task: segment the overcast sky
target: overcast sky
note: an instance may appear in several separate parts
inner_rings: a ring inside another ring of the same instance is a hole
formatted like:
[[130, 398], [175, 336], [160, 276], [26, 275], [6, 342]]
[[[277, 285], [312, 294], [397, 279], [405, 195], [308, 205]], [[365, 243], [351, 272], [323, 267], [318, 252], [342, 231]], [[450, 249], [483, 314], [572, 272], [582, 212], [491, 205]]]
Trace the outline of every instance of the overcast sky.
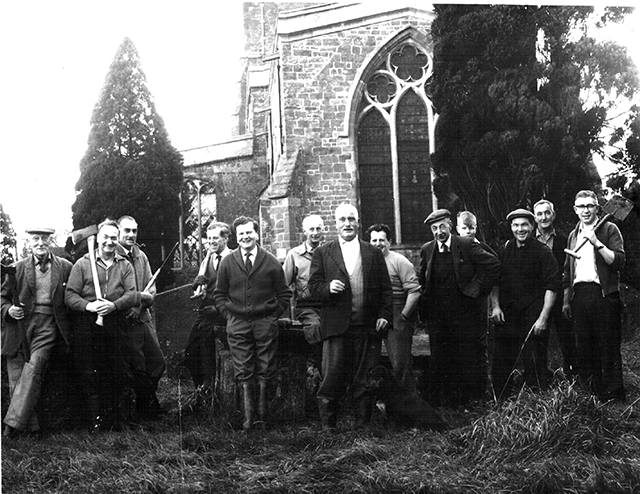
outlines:
[[[75, 199], [74, 187], [79, 175], [79, 163], [86, 149], [90, 118], [110, 65], [123, 38], [128, 36], [137, 48], [158, 113], [162, 116], [173, 145], [180, 151], [222, 141], [230, 135], [229, 120], [237, 97], [238, 61], [243, 51], [242, 5], [240, 1], [187, 0], [172, 2], [136, 0], [102, 2], [58, 0], [37, 2], [4, 1], [0, 7], [0, 59], [2, 63], [2, 77], [0, 81], [0, 138], [2, 142], [0, 200], [12, 220], [16, 233], [21, 236], [28, 225], [51, 225], [60, 233], [71, 230], [71, 205]], [[611, 36], [627, 33], [623, 41], [633, 48], [638, 66], [639, 16], [636, 12], [625, 29], [616, 28]]]
[[173, 145], [180, 150], [207, 145], [223, 140], [230, 135], [229, 123], [235, 98], [235, 82], [239, 79], [238, 66], [243, 50], [242, 4], [238, 2], [188, 1], [175, 2], [120, 0], [107, 2], [58, 1], [2, 2], [0, 36], [2, 75], [0, 82], [0, 138], [2, 142], [0, 201], [11, 218], [16, 232], [20, 237], [28, 225], [51, 225], [60, 232], [71, 229], [71, 205], [75, 199], [74, 186], [79, 176], [79, 163], [86, 149], [91, 115], [111, 63], [122, 40], [128, 36], [137, 48], [158, 113], [162, 116]]

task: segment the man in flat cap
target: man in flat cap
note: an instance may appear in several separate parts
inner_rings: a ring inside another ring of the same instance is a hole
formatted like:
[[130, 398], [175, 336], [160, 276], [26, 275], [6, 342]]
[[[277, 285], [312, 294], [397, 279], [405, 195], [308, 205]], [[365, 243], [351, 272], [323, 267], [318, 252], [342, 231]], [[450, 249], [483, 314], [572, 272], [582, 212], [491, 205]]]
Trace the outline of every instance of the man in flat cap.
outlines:
[[499, 282], [491, 293], [492, 311], [491, 318], [496, 324], [492, 372], [494, 391], [497, 397], [506, 398], [512, 391], [510, 384], [512, 374], [516, 367], [521, 353], [524, 367], [524, 381], [531, 389], [539, 389], [548, 383], [550, 373], [547, 369], [548, 320], [555, 301], [556, 295], [561, 289], [561, 279], [557, 262], [550, 248], [534, 238], [535, 218], [533, 213], [525, 209], [517, 209], [507, 214], [507, 220], [510, 224], [514, 239], [509, 241], [499, 249], [498, 256], [502, 264], [502, 270]]
[[451, 213], [445, 209], [438, 209], [429, 215], [425, 221], [435, 239], [422, 246], [419, 279], [423, 292], [421, 304], [421, 314], [426, 321], [430, 339], [431, 357], [429, 384], [429, 397], [434, 405], [462, 405], [481, 398], [486, 385], [486, 373], [482, 372], [484, 323], [483, 314], [486, 306], [480, 302], [488, 294], [500, 275], [500, 264], [497, 258], [486, 251], [470, 237], [464, 238], [452, 235]]
[[15, 264], [5, 278], [1, 290], [2, 338], [2, 355], [6, 356], [11, 402], [5, 417], [4, 437], [11, 437], [22, 431], [38, 432], [39, 425], [35, 410], [48, 360], [57, 342], [64, 343], [63, 348], [68, 350], [71, 326], [70, 319], [64, 301], [65, 288], [72, 266], [70, 262], [54, 255], [50, 250], [51, 236], [55, 230], [48, 228], [33, 228], [27, 230], [31, 255]]

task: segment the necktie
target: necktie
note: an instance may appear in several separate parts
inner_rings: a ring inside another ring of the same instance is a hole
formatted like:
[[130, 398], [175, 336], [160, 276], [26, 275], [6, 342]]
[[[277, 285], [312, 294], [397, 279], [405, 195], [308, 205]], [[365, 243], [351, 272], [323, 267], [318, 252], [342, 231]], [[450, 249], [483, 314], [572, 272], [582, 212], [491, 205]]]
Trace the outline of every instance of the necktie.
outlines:
[[218, 254], [216, 256], [215, 270], [217, 271], [220, 265], [221, 260], [221, 256], [222, 255]]
[[251, 253], [247, 253], [249, 254], [246, 254], [246, 267], [248, 272], [251, 272], [252, 268]]
[[449, 250], [448, 246], [446, 244], [442, 244], [442, 253], [447, 253]]
[[48, 264], [47, 259], [43, 259], [45, 260], [41, 260], [38, 264], [39, 269], [42, 273], [46, 273], [48, 269]]

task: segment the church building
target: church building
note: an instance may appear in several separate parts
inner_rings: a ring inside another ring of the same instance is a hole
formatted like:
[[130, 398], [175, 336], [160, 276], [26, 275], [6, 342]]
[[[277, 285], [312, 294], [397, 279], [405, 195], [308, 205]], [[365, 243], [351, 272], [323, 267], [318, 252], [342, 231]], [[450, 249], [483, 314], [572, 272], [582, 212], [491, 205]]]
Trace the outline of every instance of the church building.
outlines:
[[437, 116], [430, 99], [430, 81], [433, 65], [430, 27], [435, 15], [428, 5], [416, 2], [310, 3], [244, 3], [245, 67], [240, 83], [236, 136], [225, 143], [184, 152], [185, 174], [200, 194], [204, 182], [215, 197], [214, 217], [228, 223], [241, 214], [260, 219], [262, 245], [282, 260], [288, 249], [302, 242], [301, 225], [306, 214], [321, 214], [328, 228], [328, 239], [336, 235], [333, 213], [338, 204], [349, 201], [359, 209], [363, 231], [375, 222], [387, 223], [395, 233], [397, 247], [414, 260], [420, 245], [428, 239], [423, 220], [437, 205], [432, 189], [433, 174], [429, 156], [435, 149], [434, 132]]

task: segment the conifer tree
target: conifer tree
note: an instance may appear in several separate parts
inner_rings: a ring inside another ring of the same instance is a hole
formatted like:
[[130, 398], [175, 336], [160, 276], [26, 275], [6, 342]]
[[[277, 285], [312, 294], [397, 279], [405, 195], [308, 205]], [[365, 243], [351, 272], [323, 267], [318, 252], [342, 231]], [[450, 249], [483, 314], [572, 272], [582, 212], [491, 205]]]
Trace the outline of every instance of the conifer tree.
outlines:
[[16, 235], [12, 225], [12, 222], [9, 214], [5, 213], [2, 204], [0, 204], [0, 243], [1, 249], [0, 260], [2, 264], [7, 265], [12, 263], [16, 260], [14, 255], [16, 243]]
[[[434, 104], [440, 116], [436, 130], [436, 151], [432, 160], [436, 175], [447, 177], [449, 197], [458, 197], [457, 207], [473, 210], [480, 219], [486, 239], [496, 241], [509, 233], [503, 220], [509, 211], [518, 207], [530, 207], [543, 196], [555, 203], [560, 222], [572, 222], [575, 218], [570, 208], [576, 191], [581, 188], [599, 187], [600, 179], [592, 160], [592, 152], [604, 153], [612, 139], [621, 138], [624, 132], [608, 119], [615, 104], [633, 97], [638, 86], [635, 68], [624, 47], [609, 43], [599, 43], [589, 36], [586, 27], [594, 7], [574, 7], [491, 5], [438, 5], [432, 28], [434, 43], [434, 76], [432, 86]], [[599, 23], [621, 21], [628, 9], [607, 9]]]
[[179, 194], [183, 179], [181, 155], [171, 144], [162, 119], [158, 114], [144, 75], [136, 48], [130, 39], [124, 38], [110, 67], [98, 101], [93, 110], [87, 150], [80, 163], [81, 175], [76, 185], [77, 197], [72, 207], [74, 229], [100, 222], [107, 217], [116, 219], [125, 214], [135, 217], [139, 226], [138, 242], [146, 244], [146, 250], [153, 270], [161, 264], [163, 247], [167, 252], [178, 239], [180, 207]]

